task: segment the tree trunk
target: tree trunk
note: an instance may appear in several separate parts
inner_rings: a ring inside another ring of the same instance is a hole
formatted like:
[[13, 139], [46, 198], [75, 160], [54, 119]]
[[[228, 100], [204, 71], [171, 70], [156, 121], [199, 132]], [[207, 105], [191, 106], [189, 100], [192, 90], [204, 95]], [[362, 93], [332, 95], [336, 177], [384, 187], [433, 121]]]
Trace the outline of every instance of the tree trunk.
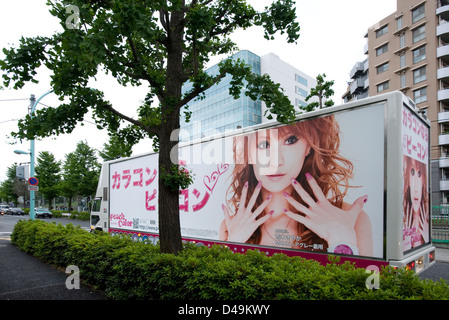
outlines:
[[170, 157], [170, 152], [174, 147], [176, 150], [176, 159], [177, 157], [177, 141], [170, 141], [170, 134], [164, 134], [160, 137], [159, 160], [159, 211], [159, 226], [160, 246], [161, 252], [168, 253], [176, 253], [182, 250], [182, 242], [180, 229], [179, 206], [179, 193], [173, 191], [167, 186], [166, 186], [161, 178], [161, 171], [163, 167], [166, 172], [170, 172], [170, 168], [172, 164]]
[[176, 253], [182, 250], [182, 243], [180, 227], [179, 208], [179, 190], [173, 191], [167, 186], [161, 178], [162, 169], [168, 173], [173, 164], [178, 164], [178, 150], [179, 120], [180, 108], [178, 104], [181, 99], [181, 93], [183, 81], [182, 51], [184, 30], [183, 19], [183, 12], [181, 10], [172, 12], [169, 25], [170, 29], [168, 32], [166, 85], [165, 90], [168, 98], [161, 102], [161, 116], [162, 121], [161, 132], [159, 136], [159, 224], [160, 246], [162, 252], [169, 253]]

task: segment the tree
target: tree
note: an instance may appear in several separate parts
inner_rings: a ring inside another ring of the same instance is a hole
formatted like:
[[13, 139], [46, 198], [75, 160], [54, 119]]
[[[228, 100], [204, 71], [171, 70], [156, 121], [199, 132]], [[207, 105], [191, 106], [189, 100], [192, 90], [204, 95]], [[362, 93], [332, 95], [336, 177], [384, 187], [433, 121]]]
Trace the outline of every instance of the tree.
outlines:
[[[313, 102], [304, 107], [301, 107], [301, 109], [307, 112], [316, 109], [321, 109], [335, 105], [333, 101], [328, 99], [334, 95], [334, 91], [331, 87], [334, 85], [334, 81], [325, 81], [326, 76], [323, 72], [322, 76], [320, 73], [316, 78], [317, 82], [317, 86], [314, 88], [312, 88], [310, 94], [306, 98], [306, 102], [313, 97], [318, 97], [318, 102]], [[325, 99], [324, 105], [323, 107], [323, 102]]]
[[7, 179], [1, 183], [1, 188], [0, 193], [3, 201], [8, 202], [14, 202], [16, 205], [18, 202], [18, 198], [20, 194], [19, 189], [18, 191], [16, 180], [18, 180], [16, 177], [16, 173], [17, 163], [14, 163], [14, 164], [7, 168]]
[[49, 202], [51, 207], [52, 200], [59, 195], [59, 184], [61, 180], [61, 162], [56, 160], [53, 154], [47, 151], [44, 151], [39, 153], [37, 160], [37, 164], [35, 169], [36, 173], [36, 177], [39, 181], [39, 191]]
[[132, 155], [132, 145], [131, 145], [120, 139], [116, 136], [111, 136], [109, 141], [103, 145], [103, 150], [99, 152], [100, 157], [105, 161], [117, 159], [123, 157], [128, 157]]
[[72, 202], [73, 198], [77, 196], [77, 190], [78, 176], [76, 168], [76, 157], [73, 152], [65, 155], [65, 160], [62, 167], [63, 169], [62, 180], [60, 181], [59, 188], [61, 195], [65, 196], [68, 200], [68, 211], [70, 212], [72, 208]]
[[90, 198], [95, 194], [99, 177], [99, 165], [95, 154], [95, 150], [88, 146], [87, 142], [80, 141], [77, 145], [76, 150], [66, 155], [65, 161], [63, 165], [63, 179], [59, 186], [61, 193], [69, 199], [68, 207], [70, 211], [72, 203], [72, 199], [77, 196], [81, 196]]
[[[60, 0], [49, 0], [50, 12], [61, 21], [62, 30], [49, 37], [21, 38], [19, 48], [4, 49], [5, 59], [0, 62], [0, 67], [6, 72], [3, 76], [4, 85], [20, 89], [27, 81], [35, 82], [36, 69], [42, 64], [52, 71], [52, 88], [62, 101], [70, 101], [55, 108], [45, 108], [38, 111], [33, 119], [29, 116], [19, 122], [19, 129], [12, 136], [30, 139], [36, 136], [44, 137], [56, 134], [71, 132], [91, 108], [97, 126], [132, 144], [145, 137], [153, 138], [159, 152], [159, 221], [161, 252], [179, 252], [182, 248], [179, 217], [179, 182], [177, 175], [182, 175], [184, 170], [177, 170], [179, 123], [180, 109], [219, 81], [227, 74], [232, 74], [233, 78], [230, 94], [237, 98], [245, 84], [245, 93], [252, 98], [265, 101], [268, 114], [275, 114], [280, 122], [289, 122], [295, 118], [294, 108], [279, 86], [267, 76], [253, 74], [250, 67], [243, 62], [227, 59], [220, 63], [219, 74], [209, 76], [204, 69], [211, 56], [232, 53], [237, 47], [229, 37], [236, 29], [256, 26], [263, 27], [265, 39], [274, 39], [275, 33], [285, 34], [289, 43], [295, 42], [299, 36], [299, 26], [296, 21], [295, 4], [293, 0], [277, 0], [259, 13], [245, 0], [101, 0], [97, 1], [75, 0], [68, 2]], [[104, 99], [103, 92], [88, 86], [101, 69], [114, 77], [120, 85], [147, 86], [149, 91], [138, 109], [138, 118], [132, 118]], [[182, 95], [182, 85], [188, 81], [192, 82], [192, 89]], [[123, 126], [124, 120], [129, 125]]]
[[91, 198], [95, 195], [98, 183], [100, 167], [94, 149], [90, 147], [87, 142], [81, 141], [77, 144], [76, 150], [74, 151], [75, 163], [75, 170], [77, 174], [77, 181], [78, 179], [77, 188], [77, 193], [79, 196]]

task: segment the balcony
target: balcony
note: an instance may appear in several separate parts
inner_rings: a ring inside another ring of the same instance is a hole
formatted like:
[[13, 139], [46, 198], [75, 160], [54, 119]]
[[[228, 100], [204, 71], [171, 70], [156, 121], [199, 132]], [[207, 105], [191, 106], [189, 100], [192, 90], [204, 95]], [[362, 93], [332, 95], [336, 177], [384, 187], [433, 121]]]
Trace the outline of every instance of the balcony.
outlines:
[[449, 191], [449, 180], [440, 180], [440, 191]]
[[439, 37], [445, 42], [449, 42], [449, 23], [441, 23], [443, 24], [438, 25], [436, 29], [436, 33], [437, 37]]
[[355, 77], [361, 75], [363, 73], [364, 69], [364, 62], [357, 62], [351, 70], [350, 73], [350, 77], [351, 79], [355, 79]]
[[365, 80], [361, 78], [357, 78], [351, 83], [350, 88], [350, 93], [352, 94], [361, 90], [364, 89], [365, 84]]
[[437, 79], [449, 83], [449, 67], [445, 67], [437, 70]]
[[438, 123], [440, 123], [449, 122], [449, 111], [445, 111], [447, 112], [442, 112], [438, 113]]
[[441, 58], [444, 61], [449, 63], [449, 45], [445, 45], [447, 46], [442, 46], [437, 48], [437, 58]]
[[449, 158], [447, 157], [440, 157], [439, 160], [439, 168], [449, 168]]
[[436, 15], [441, 17], [443, 19], [447, 21], [449, 21], [449, 4], [445, 4], [445, 2], [441, 2], [440, 5], [441, 5], [440, 7], [436, 9]]
[[446, 103], [449, 103], [449, 89], [438, 90], [438, 101]]
[[443, 145], [449, 145], [449, 134], [442, 134], [440, 135], [439, 135], [438, 139], [439, 139], [438, 141], [440, 146]]

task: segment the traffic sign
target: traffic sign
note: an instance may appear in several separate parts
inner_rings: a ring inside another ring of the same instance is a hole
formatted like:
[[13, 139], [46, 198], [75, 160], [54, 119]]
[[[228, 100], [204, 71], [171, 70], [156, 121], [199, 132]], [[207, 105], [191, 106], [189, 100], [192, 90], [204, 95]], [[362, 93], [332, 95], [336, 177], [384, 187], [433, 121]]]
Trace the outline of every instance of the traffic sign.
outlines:
[[29, 191], [39, 191], [39, 186], [31, 185], [29, 185], [28, 188]]
[[38, 179], [34, 177], [30, 177], [28, 180], [29, 184], [32, 186], [37, 186], [38, 184]]

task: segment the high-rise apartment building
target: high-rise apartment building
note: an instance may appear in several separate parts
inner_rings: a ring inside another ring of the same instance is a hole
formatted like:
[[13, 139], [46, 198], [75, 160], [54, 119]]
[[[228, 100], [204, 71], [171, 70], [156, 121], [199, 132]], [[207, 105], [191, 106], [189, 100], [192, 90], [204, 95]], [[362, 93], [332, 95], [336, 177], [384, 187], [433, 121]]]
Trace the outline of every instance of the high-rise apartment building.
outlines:
[[[205, 91], [204, 99], [198, 99], [188, 104], [191, 115], [190, 121], [186, 122], [183, 112], [181, 110], [181, 127], [180, 140], [184, 142], [204, 138], [214, 134], [223, 133], [268, 121], [264, 115], [266, 108], [264, 103], [260, 101], [253, 101], [242, 92], [239, 99], [234, 99], [229, 93], [230, 82], [233, 78], [228, 74], [217, 84]], [[292, 103], [298, 110], [301, 105], [306, 105], [305, 98], [310, 94], [310, 89], [316, 86], [316, 80], [283, 61], [276, 55], [272, 53], [263, 56], [259, 56], [247, 50], [242, 50], [233, 55], [231, 59], [241, 59], [251, 66], [253, 72], [257, 74], [268, 74], [274, 82], [279, 83]], [[214, 65], [206, 71], [211, 75], [218, 74], [218, 65]], [[183, 88], [184, 93], [192, 88], [187, 84]]]
[[432, 205], [449, 204], [449, 22], [449, 0], [397, 0], [397, 11], [388, 16], [369, 28], [366, 34], [367, 43], [365, 47], [366, 60], [356, 64], [350, 74], [352, 81], [343, 97], [345, 102], [392, 91], [399, 90], [412, 99], [416, 105], [428, 118], [431, 122], [431, 149]]

